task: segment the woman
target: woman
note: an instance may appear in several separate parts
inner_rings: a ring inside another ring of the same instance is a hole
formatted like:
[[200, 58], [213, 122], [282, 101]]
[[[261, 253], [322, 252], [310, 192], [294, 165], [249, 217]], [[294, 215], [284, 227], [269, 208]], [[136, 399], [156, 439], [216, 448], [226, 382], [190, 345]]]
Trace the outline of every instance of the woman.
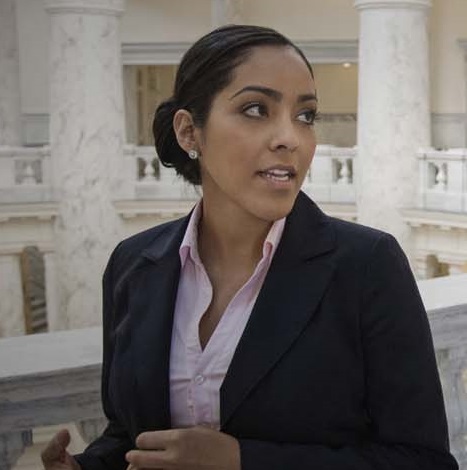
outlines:
[[173, 97], [157, 109], [154, 124], [156, 147], [163, 165], [172, 166], [189, 182], [202, 185], [203, 196], [189, 216], [151, 229], [122, 242], [112, 254], [104, 276], [104, 333], [103, 404], [109, 423], [104, 433], [81, 454], [72, 458], [65, 450], [69, 437], [65, 430], [57, 435], [42, 455], [46, 469], [116, 470], [128, 467], [191, 470], [213, 469], [236, 470], [354, 469], [363, 470], [404, 469], [457, 469], [457, 464], [449, 452], [445, 413], [427, 318], [406, 259], [396, 241], [385, 233], [327, 217], [299, 190], [317, 147], [313, 126], [317, 106], [316, 89], [311, 68], [300, 50], [276, 31], [253, 26], [227, 26], [202, 37], [184, 56], [177, 74]]

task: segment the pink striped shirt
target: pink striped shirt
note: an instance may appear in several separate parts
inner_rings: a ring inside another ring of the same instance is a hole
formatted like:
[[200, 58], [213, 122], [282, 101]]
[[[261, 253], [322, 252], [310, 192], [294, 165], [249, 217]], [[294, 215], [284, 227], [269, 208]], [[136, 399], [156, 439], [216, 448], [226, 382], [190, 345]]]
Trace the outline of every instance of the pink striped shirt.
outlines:
[[172, 427], [177, 428], [204, 425], [219, 429], [220, 423], [220, 388], [254, 305], [283, 232], [285, 222], [285, 218], [274, 222], [263, 244], [263, 255], [250, 278], [236, 293], [226, 308], [204, 351], [201, 347], [199, 336], [199, 322], [212, 301], [213, 291], [211, 283], [199, 256], [197, 238], [199, 221], [202, 211], [202, 205], [200, 201], [191, 216], [184, 238], [180, 247], [181, 272], [175, 307], [170, 360], [170, 395]]

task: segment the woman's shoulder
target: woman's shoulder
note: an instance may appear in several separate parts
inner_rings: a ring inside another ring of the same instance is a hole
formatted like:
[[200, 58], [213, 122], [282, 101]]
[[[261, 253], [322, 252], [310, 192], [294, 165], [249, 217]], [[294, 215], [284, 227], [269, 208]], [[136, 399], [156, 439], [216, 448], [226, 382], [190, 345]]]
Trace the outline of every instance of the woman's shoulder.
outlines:
[[161, 224], [135, 234], [121, 241], [114, 250], [111, 256], [112, 265], [127, 265], [132, 264], [146, 254], [150, 257], [153, 254], [170, 247], [172, 244], [174, 248], [181, 242], [189, 217], [184, 215], [184, 217]]
[[389, 241], [397, 243], [394, 237], [389, 233], [382, 230], [361, 224], [354, 221], [346, 220], [331, 216], [323, 212], [319, 206], [305, 194], [300, 193], [296, 207], [296, 211], [301, 214], [300, 220], [312, 220], [313, 223], [304, 222], [303, 227], [309, 230], [316, 230], [316, 226], [323, 225], [329, 227], [338, 245], [342, 247], [347, 246], [351, 246], [355, 249], [361, 249], [365, 251], [371, 246], [380, 241]]

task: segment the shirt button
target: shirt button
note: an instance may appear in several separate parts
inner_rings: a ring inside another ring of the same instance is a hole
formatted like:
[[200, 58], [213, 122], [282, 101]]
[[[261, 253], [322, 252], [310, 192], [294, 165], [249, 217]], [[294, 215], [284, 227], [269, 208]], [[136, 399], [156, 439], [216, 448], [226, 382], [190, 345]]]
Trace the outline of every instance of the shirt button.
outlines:
[[198, 375], [194, 378], [194, 382], [196, 385], [200, 385], [204, 383], [205, 379], [206, 378], [202, 375]]

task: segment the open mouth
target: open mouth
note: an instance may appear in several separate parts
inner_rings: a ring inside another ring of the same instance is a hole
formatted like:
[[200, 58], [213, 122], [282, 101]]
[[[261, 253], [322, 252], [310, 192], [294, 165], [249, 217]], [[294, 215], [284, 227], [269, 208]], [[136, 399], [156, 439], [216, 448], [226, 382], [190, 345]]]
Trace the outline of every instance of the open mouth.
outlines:
[[296, 174], [295, 170], [271, 169], [266, 170], [258, 172], [263, 177], [272, 181], [279, 182], [287, 182], [295, 178]]

